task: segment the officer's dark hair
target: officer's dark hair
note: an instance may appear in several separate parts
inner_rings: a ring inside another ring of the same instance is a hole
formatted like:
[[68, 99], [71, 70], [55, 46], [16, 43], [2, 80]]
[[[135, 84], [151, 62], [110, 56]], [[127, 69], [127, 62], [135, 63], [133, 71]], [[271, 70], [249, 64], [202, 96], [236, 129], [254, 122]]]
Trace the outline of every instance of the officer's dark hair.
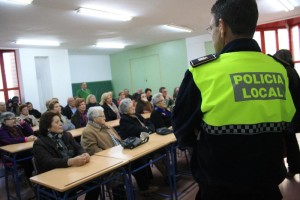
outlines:
[[256, 0], [217, 0], [211, 9], [211, 12], [214, 17], [215, 21], [215, 26], [219, 26], [219, 19], [222, 18], [226, 25], [230, 27], [233, 34], [243, 36], [250, 37], [252, 38], [254, 34], [257, 23], [258, 17], [258, 10]]
[[40, 119], [39, 126], [39, 131], [41, 135], [47, 136], [47, 135], [49, 131], [48, 129], [50, 129], [52, 124], [52, 121], [55, 116], [58, 116], [60, 119], [60, 115], [57, 113], [55, 113], [51, 111], [45, 111], [47, 112], [43, 113]]

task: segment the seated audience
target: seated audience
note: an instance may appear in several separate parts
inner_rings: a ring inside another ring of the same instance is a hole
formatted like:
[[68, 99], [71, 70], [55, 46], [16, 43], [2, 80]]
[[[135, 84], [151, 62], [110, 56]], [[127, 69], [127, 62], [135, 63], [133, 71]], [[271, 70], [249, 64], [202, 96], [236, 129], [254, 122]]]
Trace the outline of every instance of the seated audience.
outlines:
[[6, 109], [7, 111], [15, 113], [18, 117], [20, 113], [19, 112], [19, 107], [20, 103], [19, 102], [19, 97], [17, 96], [15, 96], [11, 99], [9, 99], [6, 105]]
[[63, 108], [62, 112], [64, 116], [65, 115], [68, 119], [72, 119], [71, 118], [76, 111], [78, 109], [75, 106], [75, 101], [74, 97], [69, 97], [67, 100], [67, 105]]
[[115, 120], [120, 118], [120, 114], [118, 109], [116, 105], [114, 104], [112, 100], [112, 96], [111, 93], [107, 92], [102, 94], [101, 99], [100, 105], [103, 107], [106, 119], [106, 121], [110, 121]]
[[124, 91], [120, 91], [122, 92], [119, 92], [118, 96], [119, 95], [118, 101], [117, 102], [119, 107], [119, 105], [121, 100], [125, 99], [125, 95]]
[[173, 98], [175, 104], [175, 102], [179, 91], [179, 87], [175, 87], [173, 93]]
[[[129, 137], [140, 137], [141, 132], [153, 133], [155, 130], [154, 126], [151, 122], [150, 120], [147, 120], [143, 118], [140, 114], [136, 114], [135, 109], [131, 100], [127, 98], [123, 100], [122, 100], [119, 107], [121, 115], [120, 124], [120, 134], [122, 139], [125, 139]], [[166, 181], [168, 180], [165, 159], [162, 159], [154, 163], [155, 165], [164, 177]], [[160, 149], [155, 152], [152, 155], [154, 158], [159, 157], [162, 152]]]
[[152, 95], [152, 90], [150, 88], [146, 88], [145, 90], [146, 96], [149, 102], [151, 102], [152, 97], [151, 93]]
[[123, 92], [124, 90], [125, 98], [130, 98], [131, 100], [131, 96], [128, 89], [124, 89]]
[[132, 102], [129, 98], [126, 98], [121, 101], [119, 108], [121, 113], [120, 126], [121, 138], [124, 139], [130, 137], [140, 137], [140, 133], [143, 132], [151, 133], [155, 132], [155, 130], [154, 126], [150, 121], [143, 118], [140, 114], [136, 114], [135, 109]]
[[27, 104], [23, 104], [19, 106], [20, 116], [20, 118], [24, 120], [30, 125], [33, 127], [34, 126], [38, 126], [38, 122], [36, 118], [32, 115], [29, 114], [29, 110]]
[[[87, 115], [89, 121], [86, 127], [83, 131], [81, 139], [81, 144], [86, 151], [92, 155], [103, 150], [107, 149], [120, 144], [121, 138], [114, 129], [115, 128], [110, 127], [105, 124], [105, 120], [104, 109], [99, 106], [97, 107], [93, 107], [89, 110]], [[136, 180], [138, 186], [142, 194], [156, 191], [158, 188], [154, 186], [149, 186], [150, 182], [148, 174], [147, 168], [144, 168], [132, 174]], [[135, 169], [147, 163], [145, 158], [142, 158], [135, 161], [131, 164], [132, 169]], [[123, 186], [119, 186], [112, 190], [117, 189], [114, 193], [114, 199], [123, 199], [117, 194], [119, 189], [124, 190]]]
[[153, 95], [152, 99], [152, 103], [154, 107], [154, 108], [151, 114], [150, 119], [154, 125], [156, 130], [157, 129], [163, 127], [170, 127], [171, 125], [171, 113], [170, 111], [166, 109], [166, 103], [165, 103], [163, 95], [160, 93], [156, 93], [158, 94]]
[[169, 108], [174, 104], [174, 103], [173, 99], [168, 95], [168, 91], [167, 90], [165, 87], [161, 87], [159, 90], [160, 94], [161, 92], [164, 98], [166, 103], [166, 107]]
[[[20, 118], [16, 118], [14, 113], [10, 112], [5, 112], [1, 114], [0, 119], [1, 124], [0, 133], [0, 146], [4, 146], [6, 145], [19, 143], [30, 142], [36, 140], [36, 138], [33, 134], [33, 131], [29, 124]], [[30, 159], [28, 159], [23, 161], [17, 162], [24, 168], [25, 176], [29, 179], [32, 175], [33, 167], [32, 163]], [[25, 151], [17, 154], [17, 159], [21, 159], [21, 158], [30, 156], [32, 152]]]
[[29, 114], [34, 116], [35, 118], [39, 119], [41, 117], [41, 113], [36, 109], [34, 109], [32, 104], [33, 103], [29, 102], [24, 103], [27, 105], [29, 112]]
[[85, 99], [81, 98], [77, 98], [75, 101], [75, 106], [77, 109], [73, 116], [71, 117], [71, 121], [75, 126], [77, 128], [85, 127], [87, 123], [86, 108]]
[[52, 100], [51, 102], [50, 100], [49, 107], [49, 111], [55, 112], [55, 113], [59, 114], [60, 117], [63, 124], [63, 130], [66, 131], [75, 129], [74, 123], [73, 125], [72, 123], [67, 117], [62, 114], [61, 113], [61, 107], [58, 101], [56, 100]]
[[[84, 149], [77, 143], [69, 132], [64, 132], [62, 123], [59, 114], [54, 112], [46, 112], [41, 116], [39, 128], [40, 134], [40, 138], [34, 142], [33, 149], [33, 153], [38, 174], [52, 170], [57, 168], [78, 167], [84, 165], [90, 161], [90, 155], [84, 151]], [[99, 193], [100, 192], [98, 188], [86, 193], [85, 200], [93, 200], [98, 199]]]
[[137, 114], [150, 113], [151, 113], [153, 109], [152, 110], [152, 106], [150, 102], [149, 102], [145, 93], [142, 93], [140, 97], [137, 101], [136, 107], [135, 109]]
[[5, 111], [6, 113], [6, 106], [5, 102], [0, 102], [0, 114], [4, 113]]
[[92, 107], [100, 105], [98, 104], [95, 96], [96, 95], [91, 94], [87, 96], [86, 103], [86, 110], [87, 112], [89, 108]]

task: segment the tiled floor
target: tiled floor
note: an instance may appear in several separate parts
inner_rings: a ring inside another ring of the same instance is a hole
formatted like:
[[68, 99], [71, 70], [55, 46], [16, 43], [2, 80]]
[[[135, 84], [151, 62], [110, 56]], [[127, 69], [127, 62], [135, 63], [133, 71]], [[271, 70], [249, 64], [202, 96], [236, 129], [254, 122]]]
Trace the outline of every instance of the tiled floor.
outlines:
[[[198, 190], [198, 186], [194, 182], [191, 176], [180, 175], [177, 184], [178, 191], [180, 195], [179, 198], [181, 200], [190, 200], [194, 199], [196, 194]], [[285, 200], [300, 200], [300, 178], [298, 173], [293, 179], [286, 179], [281, 183], [280, 188]], [[168, 192], [168, 187], [164, 183], [161, 175], [154, 166], [153, 169], [154, 179], [152, 184], [159, 186], [159, 192]], [[33, 197], [33, 191], [24, 183], [22, 183], [22, 196], [25, 200], [32, 199], [29, 197]], [[178, 169], [183, 170], [189, 169], [187, 167], [185, 158], [182, 152], [177, 156], [179, 156], [178, 163]], [[6, 195], [4, 178], [0, 178], [0, 200], [7, 200]], [[142, 197], [137, 193], [137, 200], [162, 200], [167, 198], [157, 195], [146, 197]], [[300, 134], [297, 134], [298, 142], [300, 142]], [[83, 200], [85, 196], [81, 196], [78, 200]]]

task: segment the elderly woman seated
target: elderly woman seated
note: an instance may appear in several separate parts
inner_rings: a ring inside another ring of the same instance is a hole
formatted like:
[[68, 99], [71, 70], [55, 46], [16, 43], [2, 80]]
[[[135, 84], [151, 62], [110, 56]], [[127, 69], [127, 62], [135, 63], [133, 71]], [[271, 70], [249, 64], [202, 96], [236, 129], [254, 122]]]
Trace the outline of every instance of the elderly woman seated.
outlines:
[[156, 93], [158, 94], [153, 95], [152, 99], [152, 103], [154, 107], [154, 108], [151, 114], [150, 119], [154, 125], [156, 130], [157, 129], [163, 127], [170, 127], [171, 125], [171, 113], [166, 107], [165, 99], [161, 93]]
[[61, 113], [61, 108], [60, 103], [56, 100], [52, 100], [51, 102], [50, 100], [49, 107], [49, 111], [55, 112], [55, 113], [59, 114], [60, 117], [62, 121], [63, 125], [63, 130], [66, 131], [75, 129], [75, 127], [69, 119]]
[[[126, 98], [121, 101], [119, 107], [121, 115], [120, 124], [121, 137], [124, 139], [130, 137], [140, 137], [141, 132], [153, 133], [155, 130], [154, 126], [151, 122], [150, 120], [147, 120], [143, 118], [140, 114], [136, 114], [133, 105], [132, 101], [130, 99]], [[168, 180], [167, 175], [167, 171], [165, 162], [167, 162], [163, 159], [160, 160], [156, 162], [155, 161], [155, 165], [164, 177], [166, 181]], [[159, 157], [163, 150], [158, 150], [152, 154], [153, 158]]]
[[[60, 115], [61, 114], [49, 111], [43, 114], [40, 119], [39, 129], [40, 133], [40, 138], [34, 142], [33, 151], [37, 172], [40, 173], [46, 172], [58, 168], [64, 168], [76, 166], [80, 166], [84, 165], [89, 162], [90, 156], [89, 154], [85, 152], [83, 148], [77, 143], [69, 132], [63, 132], [63, 125], [60, 118]], [[90, 200], [98, 199], [100, 189], [96, 188], [97, 189], [92, 190], [86, 194], [85, 199]]]
[[153, 133], [155, 130], [154, 126], [150, 121], [143, 118], [140, 114], [136, 114], [135, 109], [133, 106], [133, 103], [131, 99], [127, 98], [124, 98], [120, 103], [119, 109], [121, 114], [120, 125], [120, 134], [123, 140], [124, 139], [130, 137], [140, 137], [141, 132]]
[[20, 118], [21, 118], [27, 122], [27, 123], [33, 127], [34, 126], [38, 126], [38, 122], [36, 118], [32, 115], [29, 114], [29, 110], [27, 104], [23, 104], [19, 106]]
[[86, 110], [88, 111], [89, 108], [92, 107], [100, 105], [97, 103], [97, 101], [96, 96], [92, 94], [91, 94], [87, 96], [86, 101]]
[[112, 94], [111, 92], [107, 92], [102, 94], [101, 99], [100, 105], [103, 107], [106, 119], [106, 121], [110, 121], [115, 120], [120, 118], [120, 114], [118, 109], [114, 102], [113, 103]]
[[[2, 146], [12, 144], [34, 141], [37, 138], [33, 135], [33, 131], [29, 124], [20, 118], [16, 118], [14, 113], [10, 112], [4, 112], [3, 114], [2, 112], [0, 119], [1, 123], [0, 134], [0, 146]], [[29, 178], [31, 177], [33, 169], [33, 167], [30, 159], [29, 159], [22, 161], [18, 162], [24, 169], [26, 177]], [[17, 159], [19, 159], [25, 157], [31, 156], [31, 152], [25, 151], [26, 152], [19, 153], [17, 157]]]
[[140, 114], [147, 113], [151, 113], [153, 109], [151, 104], [148, 100], [146, 94], [147, 93], [142, 93], [140, 96], [140, 98], [138, 98], [136, 106], [136, 113]]
[[[95, 107], [91, 107], [88, 111], [87, 115], [88, 119], [88, 124], [84, 129], [81, 138], [81, 144], [86, 151], [91, 155], [114, 146], [119, 145], [121, 140], [122, 140], [115, 130], [114, 128], [110, 127], [105, 124], [105, 120], [104, 109], [100, 106]], [[149, 180], [148, 175], [146, 169], [142, 169], [133, 174], [135, 178], [141, 193], [147, 193], [152, 192], [158, 189], [157, 187], [149, 186]], [[120, 191], [124, 191], [123, 185], [119, 185], [113, 188], [113, 193], [114, 199], [124, 199], [125, 195], [120, 195]], [[143, 159], [139, 159], [132, 163], [132, 169], [137, 168], [141, 166], [147, 162]]]
[[73, 116], [71, 117], [71, 121], [75, 126], [77, 128], [85, 127], [87, 123], [86, 108], [86, 106], [85, 99], [81, 98], [77, 98], [75, 101], [75, 106], [77, 109]]

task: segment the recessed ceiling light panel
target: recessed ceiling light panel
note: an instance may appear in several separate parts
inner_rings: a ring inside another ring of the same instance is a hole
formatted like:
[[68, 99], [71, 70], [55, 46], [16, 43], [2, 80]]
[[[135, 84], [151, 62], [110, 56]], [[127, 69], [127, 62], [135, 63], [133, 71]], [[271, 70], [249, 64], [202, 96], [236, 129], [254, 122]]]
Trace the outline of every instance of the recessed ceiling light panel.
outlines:
[[174, 31], [185, 32], [189, 32], [189, 33], [193, 31], [192, 29], [186, 27], [170, 24], [166, 25], [164, 25], [164, 28]]
[[125, 21], [129, 21], [133, 18], [130, 16], [128, 16], [120, 14], [113, 13], [105, 11], [92, 9], [86, 8], [79, 8], [76, 13], [88, 15], [96, 17], [108, 19], [112, 20]]
[[8, 2], [17, 4], [26, 5], [27, 5], [31, 4], [33, 0], [7, 0]]
[[60, 43], [58, 41], [44, 40], [28, 40], [20, 39], [22, 40], [18, 40], [17, 39], [16, 44], [21, 45], [27, 45], [42, 46], [60, 46]]
[[106, 43], [100, 42], [96, 44], [96, 47], [101, 48], [111, 48], [118, 49], [122, 49], [126, 46], [124, 44], [120, 43]]

